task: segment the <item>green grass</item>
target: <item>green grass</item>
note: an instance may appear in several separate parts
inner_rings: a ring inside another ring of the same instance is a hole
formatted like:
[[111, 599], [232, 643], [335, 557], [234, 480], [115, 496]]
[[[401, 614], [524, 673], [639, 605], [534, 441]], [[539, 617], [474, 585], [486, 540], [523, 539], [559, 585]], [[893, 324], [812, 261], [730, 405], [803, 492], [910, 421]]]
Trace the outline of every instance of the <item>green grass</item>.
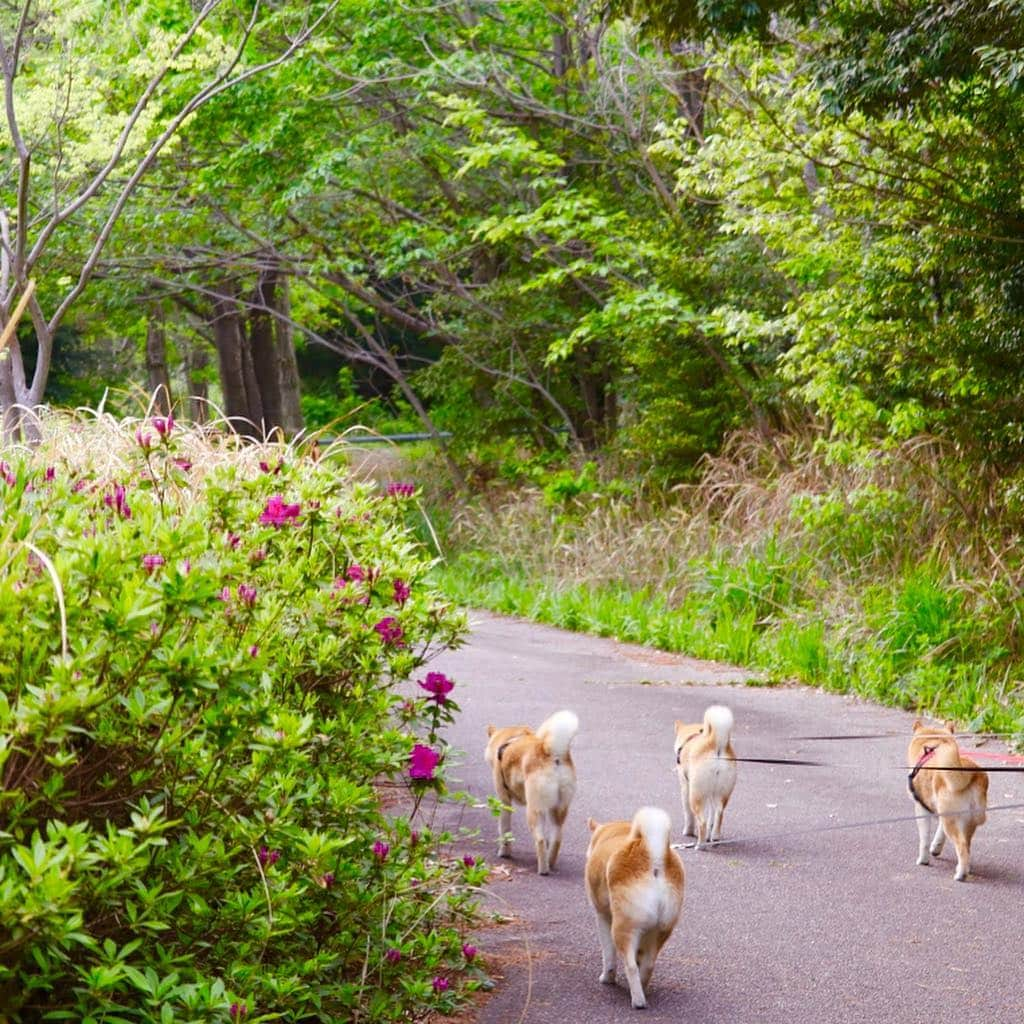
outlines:
[[864, 607], [825, 611], [809, 596], [822, 593], [821, 580], [800, 577], [810, 569], [797, 558], [787, 561], [778, 548], [768, 545], [762, 557], [749, 555], [732, 564], [723, 552], [690, 563], [690, 586], [674, 605], [652, 589], [612, 581], [597, 585], [532, 574], [519, 563], [477, 550], [435, 568], [436, 585], [453, 601], [570, 629], [760, 670], [759, 685], [795, 681], [957, 721], [964, 728], [1018, 735], [1024, 741], [1024, 703], [1007, 680], [1014, 675], [997, 645], [985, 641], [993, 631], [968, 610], [963, 593], [941, 583], [935, 564], [921, 564], [886, 585], [875, 583], [864, 596]]

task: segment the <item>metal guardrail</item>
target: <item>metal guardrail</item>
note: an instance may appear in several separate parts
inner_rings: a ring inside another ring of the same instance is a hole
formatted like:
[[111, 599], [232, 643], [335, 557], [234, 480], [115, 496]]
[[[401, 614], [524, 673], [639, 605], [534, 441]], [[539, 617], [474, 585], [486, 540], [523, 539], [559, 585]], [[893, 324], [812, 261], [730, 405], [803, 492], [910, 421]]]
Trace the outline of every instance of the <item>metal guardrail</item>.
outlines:
[[322, 436], [318, 439], [323, 443], [328, 444], [339, 442], [348, 444], [406, 443], [420, 441], [435, 441], [441, 439], [448, 439], [452, 437], [451, 432], [440, 431], [435, 434], [429, 433], [407, 433], [387, 435], [368, 434], [364, 435], [347, 434], [338, 436]]

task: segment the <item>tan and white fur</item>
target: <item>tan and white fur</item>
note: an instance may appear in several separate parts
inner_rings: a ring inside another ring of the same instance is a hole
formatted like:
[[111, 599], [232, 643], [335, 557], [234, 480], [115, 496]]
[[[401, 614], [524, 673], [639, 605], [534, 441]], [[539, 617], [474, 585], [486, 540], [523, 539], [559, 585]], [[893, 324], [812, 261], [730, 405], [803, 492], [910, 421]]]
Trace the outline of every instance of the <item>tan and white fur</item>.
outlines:
[[616, 952], [622, 957], [629, 985], [632, 1007], [639, 1009], [647, 1006], [646, 995], [659, 951], [673, 931], [681, 911], [685, 879], [682, 861], [669, 845], [671, 823], [667, 812], [655, 807], [642, 807], [636, 813], [632, 822], [618, 821], [600, 824], [589, 818], [588, 825], [592, 833], [588, 849], [586, 867], [586, 886], [588, 898], [595, 911], [602, 957], [601, 983], [614, 984], [616, 972]]
[[716, 842], [721, 839], [723, 816], [735, 785], [737, 773], [735, 754], [731, 741], [735, 718], [730, 709], [721, 705], [712, 705], [705, 712], [702, 723], [675, 722], [675, 752], [685, 818], [683, 834], [695, 837], [694, 848], [699, 850], [706, 841]]
[[954, 722], [946, 722], [944, 726], [926, 726], [919, 720], [913, 724], [914, 735], [908, 747], [907, 760], [910, 771], [908, 786], [915, 804], [919, 841], [917, 864], [928, 865], [930, 855], [939, 856], [948, 836], [956, 848], [957, 862], [954, 879], [965, 881], [970, 874], [970, 849], [974, 832], [986, 819], [988, 778], [975, 761], [961, 754], [954, 733]]
[[578, 718], [572, 711], [564, 710], [551, 715], [535, 732], [525, 725], [502, 727], [488, 726], [489, 739], [484, 755], [492, 770], [496, 795], [503, 805], [499, 818], [499, 857], [511, 857], [511, 803], [525, 805], [528, 825], [535, 842], [538, 875], [547, 875], [556, 865], [560, 849], [564, 822], [576, 788], [576, 774], [570, 751], [570, 745], [578, 730]]

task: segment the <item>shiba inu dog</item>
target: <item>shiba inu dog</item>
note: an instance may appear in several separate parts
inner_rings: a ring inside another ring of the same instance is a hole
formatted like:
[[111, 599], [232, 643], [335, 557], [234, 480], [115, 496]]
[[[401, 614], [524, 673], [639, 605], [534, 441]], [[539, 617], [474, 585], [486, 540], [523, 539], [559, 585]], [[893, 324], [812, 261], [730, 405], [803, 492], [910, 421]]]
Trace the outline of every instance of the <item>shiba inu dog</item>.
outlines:
[[[908, 787], [915, 804], [919, 837], [918, 865], [928, 865], [929, 853], [938, 857], [948, 836], [956, 848], [957, 862], [954, 879], [965, 881], [970, 872], [970, 846], [975, 831], [986, 819], [988, 776], [972, 759], [961, 755], [954, 734], [954, 722], [947, 722], [941, 727], [926, 726], [919, 719], [912, 724], [914, 734], [908, 747], [907, 762], [909, 768]], [[929, 846], [929, 835], [934, 826], [934, 832]]]
[[[527, 821], [535, 842], [538, 874], [546, 875], [555, 867], [560, 849], [563, 825], [576, 787], [576, 774], [570, 751], [570, 745], [578, 730], [578, 718], [572, 711], [562, 710], [550, 716], [535, 732], [525, 725], [498, 728], [489, 725], [485, 757], [492, 770], [496, 795], [504, 805], [517, 803], [526, 807]], [[503, 808], [499, 817], [499, 857], [510, 857], [511, 810]]]
[[675, 723], [675, 752], [685, 818], [683, 834], [695, 836], [695, 849], [699, 849], [705, 841], [715, 842], [721, 839], [722, 819], [735, 785], [737, 771], [734, 751], [731, 742], [734, 720], [731, 710], [723, 705], [714, 705], [706, 709], [702, 724]]
[[586, 867], [586, 886], [588, 898], [595, 911], [602, 956], [601, 983], [615, 983], [616, 951], [623, 958], [633, 1008], [646, 1008], [646, 995], [658, 954], [675, 927], [682, 907], [685, 877], [681, 858], [669, 847], [670, 821], [667, 812], [655, 807], [642, 807], [636, 813], [632, 822], [618, 821], [600, 824], [589, 818], [588, 825], [592, 833], [588, 849]]

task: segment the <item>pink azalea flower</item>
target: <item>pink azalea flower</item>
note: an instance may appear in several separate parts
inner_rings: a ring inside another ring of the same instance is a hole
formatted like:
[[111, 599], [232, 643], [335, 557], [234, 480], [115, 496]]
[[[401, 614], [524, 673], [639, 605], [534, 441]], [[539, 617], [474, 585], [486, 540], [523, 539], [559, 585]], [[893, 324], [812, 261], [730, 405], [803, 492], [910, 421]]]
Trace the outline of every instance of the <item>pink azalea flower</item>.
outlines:
[[378, 861], [383, 862], [388, 856], [390, 848], [389, 844], [378, 839], [374, 844], [372, 850], [375, 857]]
[[373, 628], [378, 634], [385, 645], [397, 645], [402, 639], [404, 632], [401, 626], [394, 617], [389, 616], [382, 619], [375, 624]]
[[148, 452], [152, 446], [152, 435], [147, 433], [143, 433], [141, 429], [137, 429], [135, 435], [136, 442], [143, 451], [144, 452]]
[[286, 504], [281, 495], [273, 495], [268, 500], [265, 508], [259, 518], [259, 522], [264, 525], [282, 526], [295, 519], [299, 516], [301, 509], [301, 504]]
[[425, 680], [419, 681], [419, 686], [431, 694], [431, 698], [441, 705], [446, 704], [446, 696], [454, 687], [454, 683], [441, 672], [428, 672]]
[[143, 555], [142, 564], [144, 568], [148, 573], [152, 573], [157, 568], [165, 564], [165, 560], [163, 556], [157, 553]]
[[440, 754], [428, 746], [416, 743], [411, 752], [408, 772], [410, 777], [415, 780], [430, 780], [434, 778], [435, 770], [440, 761]]
[[411, 497], [415, 491], [415, 484], [406, 482], [389, 482], [386, 488], [386, 495], [390, 497]]
[[110, 508], [123, 518], [130, 519], [132, 516], [131, 510], [126, 499], [126, 491], [123, 485], [117, 484], [114, 488], [113, 494], [108, 493], [104, 495], [104, 503]]
[[410, 586], [404, 581], [400, 579], [395, 579], [393, 585], [393, 596], [395, 603], [402, 607], [409, 598], [411, 591]]
[[240, 584], [237, 588], [238, 597], [242, 604], [248, 607], [253, 607], [255, 603], [257, 594], [256, 588], [246, 584]]
[[402, 958], [402, 953], [397, 949], [391, 948], [386, 951], [385, 958], [390, 964], [398, 964]]
[[442, 994], [448, 990], [450, 986], [450, 982], [447, 978], [438, 976], [434, 978], [432, 984], [434, 992], [438, 994]]
[[346, 573], [348, 580], [355, 582], [359, 582], [366, 579], [366, 572], [359, 564], [354, 564], [349, 566]]
[[463, 943], [462, 950], [464, 956], [467, 961], [472, 961], [475, 957], [477, 953], [477, 948], [468, 943]]
[[44, 476], [45, 481], [49, 482], [55, 480], [55, 467], [50, 466], [46, 468]]
[[469, 855], [465, 855], [463, 858], [463, 864], [468, 868], [474, 867], [476, 863], [475, 858]]
[[169, 437], [174, 427], [175, 423], [173, 416], [169, 414], [167, 417], [155, 417], [151, 420], [154, 428], [161, 437], [165, 439]]

